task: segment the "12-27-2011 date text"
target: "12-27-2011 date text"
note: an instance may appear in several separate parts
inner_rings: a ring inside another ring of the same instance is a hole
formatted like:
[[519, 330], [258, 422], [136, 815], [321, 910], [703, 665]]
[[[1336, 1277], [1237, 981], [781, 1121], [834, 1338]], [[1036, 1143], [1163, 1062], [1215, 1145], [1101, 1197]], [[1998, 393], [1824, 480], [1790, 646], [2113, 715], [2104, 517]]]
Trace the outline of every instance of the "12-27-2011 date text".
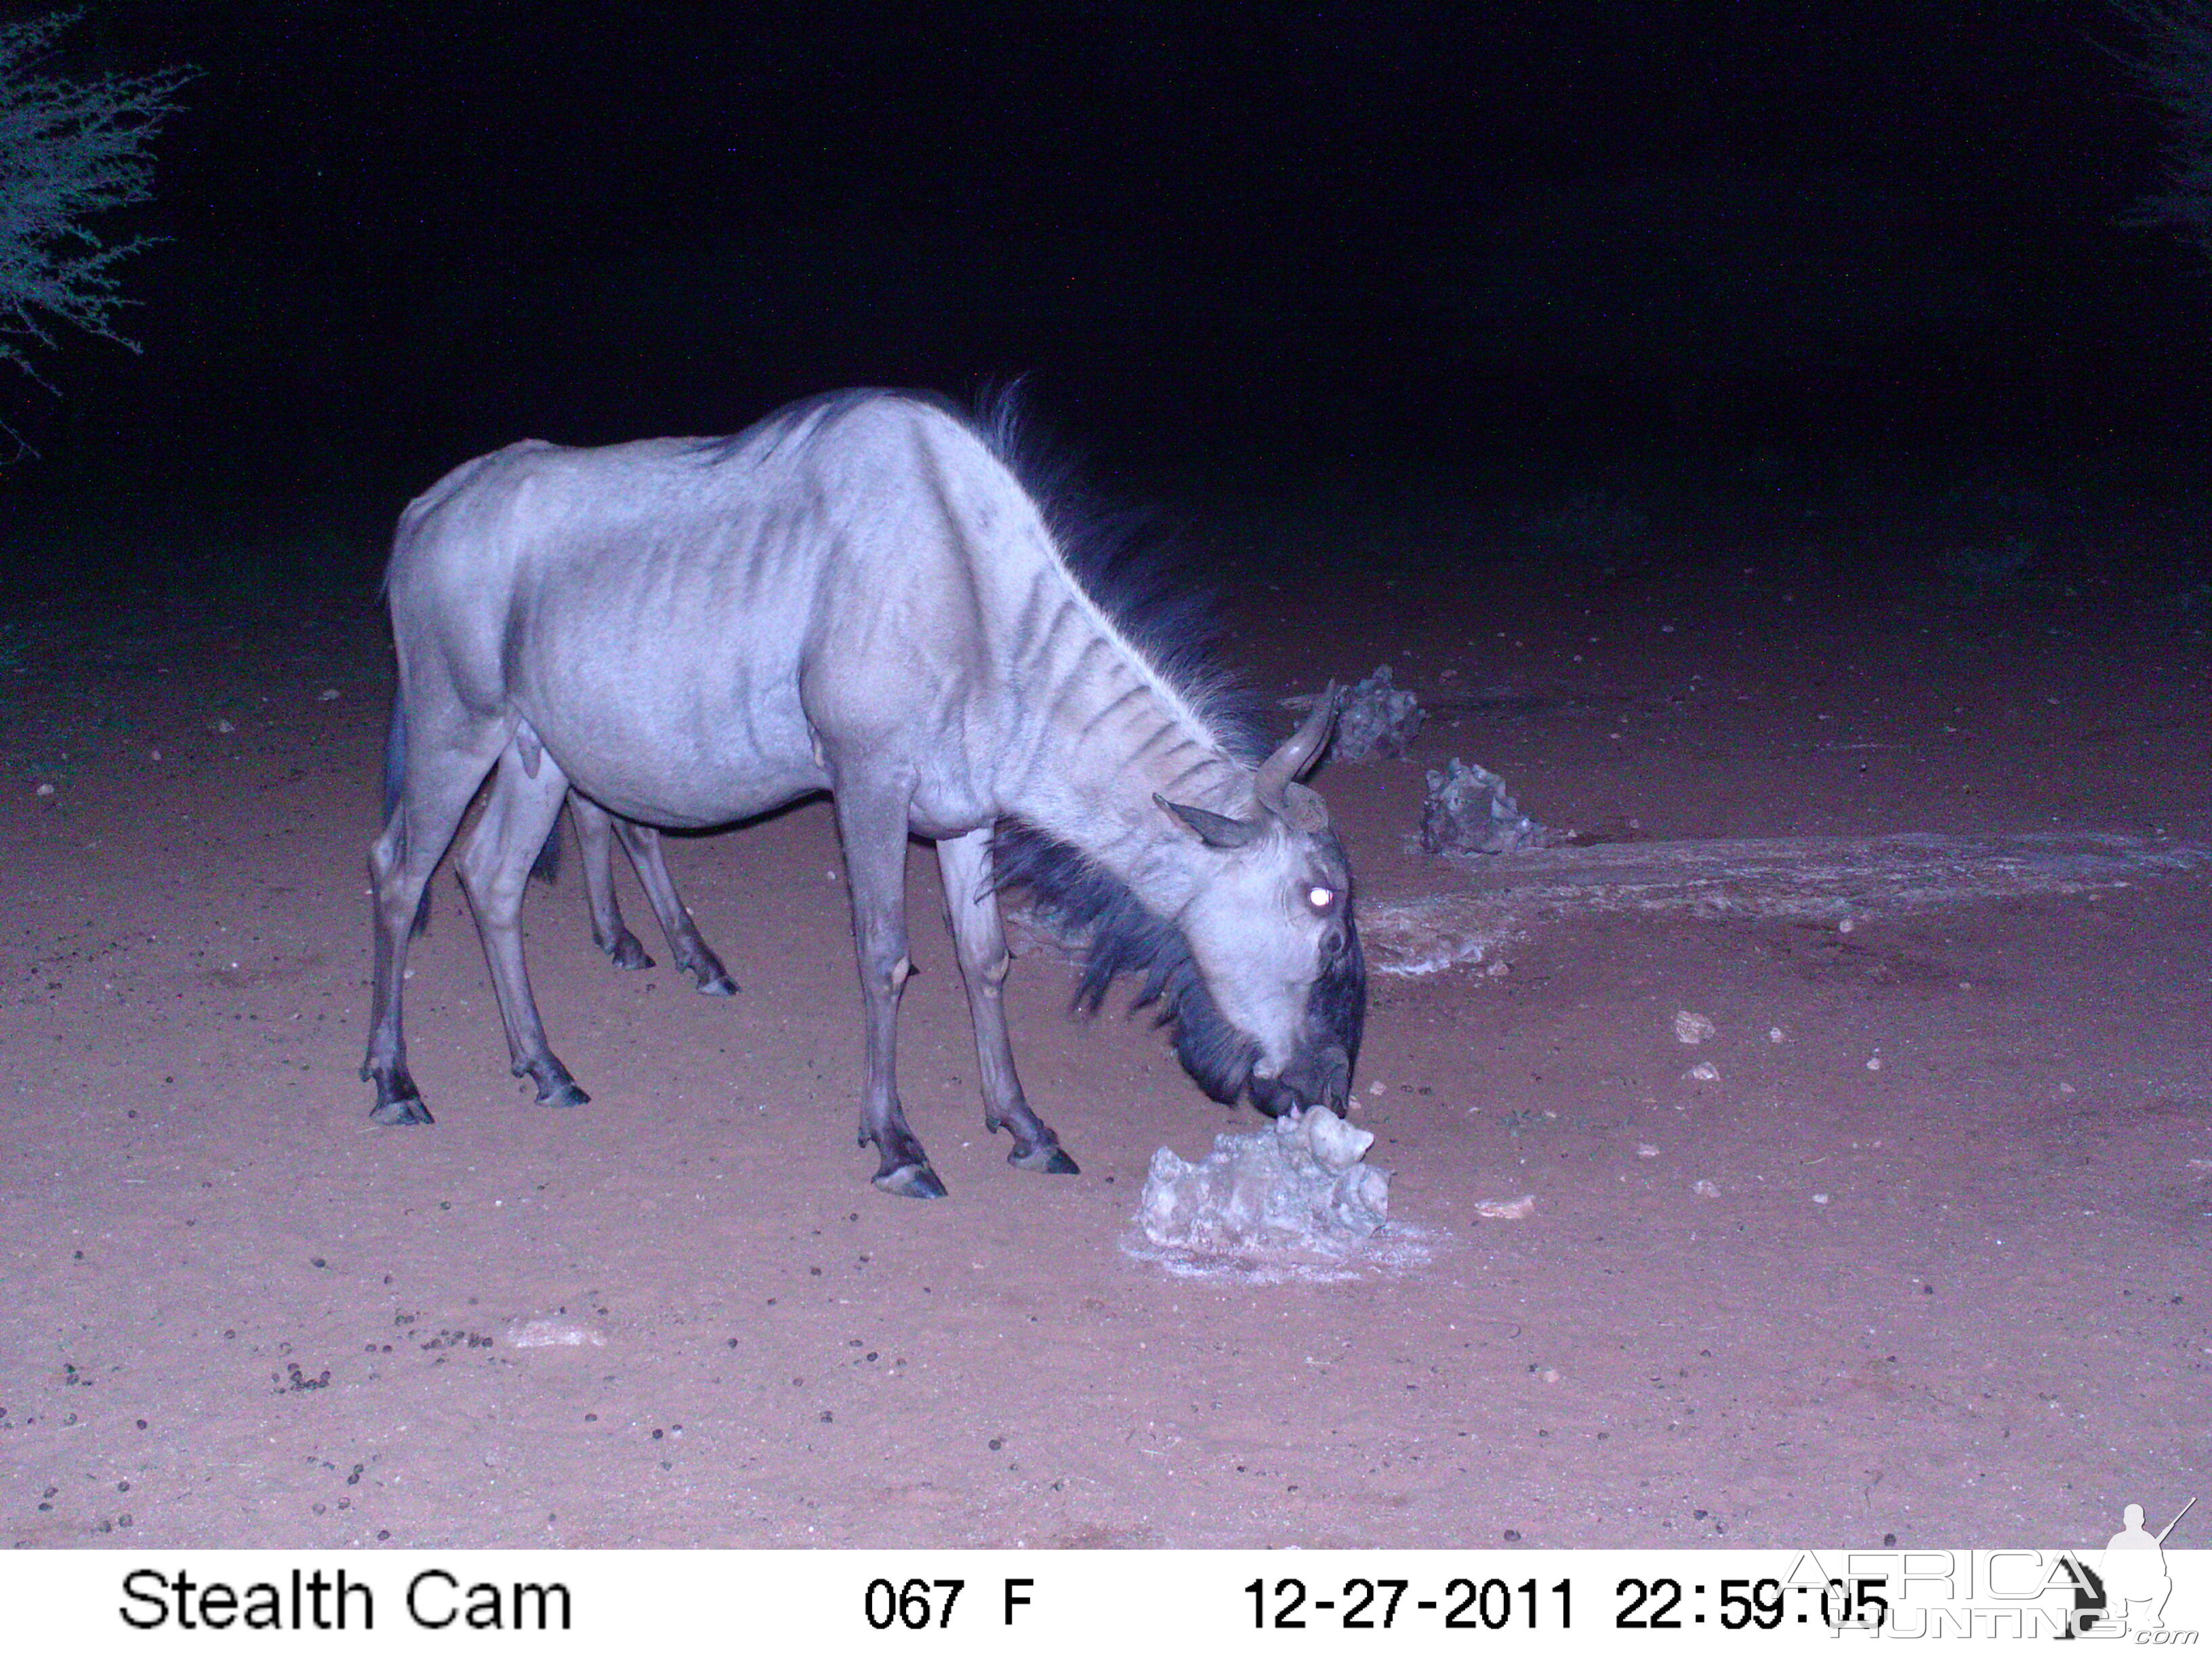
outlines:
[[1571, 1628], [1571, 1585], [1565, 1578], [1544, 1588], [1533, 1577], [1516, 1584], [1502, 1578], [1453, 1577], [1437, 1590], [1400, 1578], [1352, 1577], [1332, 1593], [1327, 1587], [1310, 1587], [1301, 1578], [1285, 1577], [1272, 1581], [1257, 1577], [1243, 1588], [1251, 1601], [1254, 1627], [1290, 1630], [1322, 1626], [1346, 1629], [1394, 1629], [1408, 1623], [1435, 1624], [1444, 1629], [1491, 1630]]

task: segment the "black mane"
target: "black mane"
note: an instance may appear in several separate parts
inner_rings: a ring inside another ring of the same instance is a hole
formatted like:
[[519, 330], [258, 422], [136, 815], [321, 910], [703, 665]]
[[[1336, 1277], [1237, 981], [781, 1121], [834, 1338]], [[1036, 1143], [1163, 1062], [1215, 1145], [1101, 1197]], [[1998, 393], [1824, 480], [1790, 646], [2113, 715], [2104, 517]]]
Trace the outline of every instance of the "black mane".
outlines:
[[1242, 1093], [1259, 1051], [1254, 1042], [1228, 1023], [1210, 995], [1181, 930], [1146, 909], [1126, 884], [1077, 849], [1024, 823], [1002, 819], [993, 842], [997, 884], [1025, 888], [1054, 931], [1085, 942], [1082, 970], [1073, 1000], [1085, 1013], [1096, 1014], [1115, 978], [1126, 971], [1144, 975], [1132, 1007], [1161, 1006], [1157, 1024], [1173, 1025], [1177, 1054], [1185, 1069], [1210, 1097], [1233, 1104]]
[[1235, 758], [1255, 767], [1273, 747], [1264, 705], [1220, 659], [1224, 635], [1216, 584], [1200, 571], [1197, 556], [1158, 510], [1109, 502], [1081, 481], [1075, 463], [1034, 439], [1017, 384], [984, 392], [975, 416], [963, 419], [1012, 472], [1043, 514], [1065, 564], [1093, 602], [1210, 726]]
[[[1127, 640], [1200, 714], [1234, 757], [1255, 767], [1273, 746], [1259, 703], [1224, 667], [1218, 656], [1223, 631], [1211, 586], [1195, 579], [1190, 560], [1148, 514], [1105, 510], [1076, 489], [1066, 464], [1043, 461], [1024, 435], [1014, 387], [986, 395], [970, 424], [1042, 508], [1070, 573]], [[1178, 1058], [1196, 1083], [1217, 1101], [1232, 1104], [1243, 1092], [1259, 1050], [1218, 1010], [1179, 928], [1147, 911], [1127, 886], [1075, 848], [1032, 825], [1011, 819], [1000, 822], [994, 840], [995, 879], [1000, 886], [1026, 888], [1042, 915], [1061, 933], [1085, 942], [1085, 958], [1073, 1003], [1094, 1015], [1119, 975], [1142, 975], [1133, 1007], [1160, 1006], [1158, 1024], [1173, 1025]]]

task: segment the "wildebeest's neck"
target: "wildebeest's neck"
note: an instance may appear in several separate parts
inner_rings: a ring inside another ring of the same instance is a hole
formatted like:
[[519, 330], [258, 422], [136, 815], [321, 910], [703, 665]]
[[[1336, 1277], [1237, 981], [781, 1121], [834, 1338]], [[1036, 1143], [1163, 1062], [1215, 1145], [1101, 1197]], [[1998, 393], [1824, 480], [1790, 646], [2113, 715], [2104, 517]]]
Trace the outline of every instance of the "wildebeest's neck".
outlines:
[[1190, 836], [1156, 803], [1155, 796], [1228, 816], [1248, 816], [1251, 811], [1251, 770], [1235, 758], [1201, 712], [1095, 613], [1071, 604], [1069, 619], [1056, 625], [1036, 684], [1024, 747], [1028, 757], [1003, 803], [1012, 814], [1081, 852], [1128, 885], [1147, 908], [1167, 917], [1178, 913], [1191, 896]]

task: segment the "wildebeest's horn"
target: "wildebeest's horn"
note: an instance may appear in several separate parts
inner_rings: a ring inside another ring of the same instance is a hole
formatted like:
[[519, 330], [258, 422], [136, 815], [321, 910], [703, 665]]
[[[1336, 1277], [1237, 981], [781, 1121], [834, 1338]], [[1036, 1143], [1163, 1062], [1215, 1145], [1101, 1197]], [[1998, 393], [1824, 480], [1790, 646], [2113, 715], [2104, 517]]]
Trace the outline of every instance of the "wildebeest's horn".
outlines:
[[1219, 815], [1202, 808], [1170, 801], [1155, 793], [1153, 798], [1157, 805], [1176, 817], [1200, 836], [1206, 846], [1226, 851], [1248, 845], [1261, 833], [1261, 824]]
[[1263, 762], [1254, 776], [1255, 796], [1262, 807], [1301, 828], [1317, 829], [1327, 823], [1318, 795], [1300, 787], [1292, 794], [1296, 779], [1314, 763], [1327, 738], [1336, 712], [1339, 690], [1331, 681], [1297, 732]]

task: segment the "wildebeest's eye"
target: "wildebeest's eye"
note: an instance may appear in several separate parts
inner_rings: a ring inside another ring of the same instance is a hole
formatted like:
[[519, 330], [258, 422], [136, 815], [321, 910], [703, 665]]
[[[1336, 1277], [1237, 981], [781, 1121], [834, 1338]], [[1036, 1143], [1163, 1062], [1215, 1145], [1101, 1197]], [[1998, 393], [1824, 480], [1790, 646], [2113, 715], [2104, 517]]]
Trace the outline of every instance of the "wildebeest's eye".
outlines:
[[1334, 890], [1325, 885], [1316, 884], [1310, 887], [1306, 894], [1307, 902], [1315, 911], [1326, 913], [1334, 907], [1338, 896]]

